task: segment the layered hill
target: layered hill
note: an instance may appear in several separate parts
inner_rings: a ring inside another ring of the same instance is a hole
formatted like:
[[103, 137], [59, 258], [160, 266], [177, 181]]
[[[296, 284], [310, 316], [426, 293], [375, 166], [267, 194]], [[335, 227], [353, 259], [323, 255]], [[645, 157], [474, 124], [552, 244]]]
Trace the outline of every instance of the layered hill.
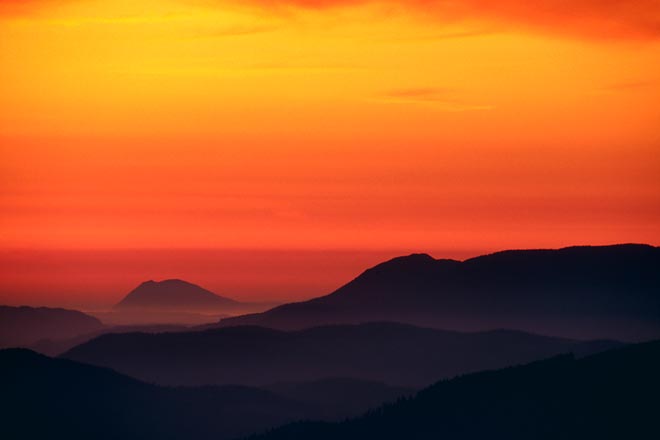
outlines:
[[293, 383], [274, 386], [279, 392], [240, 386], [177, 388], [162, 387], [138, 381], [109, 370], [60, 359], [52, 359], [24, 349], [0, 350], [0, 387], [2, 394], [0, 405], [3, 438], [19, 439], [56, 438], [79, 439], [143, 439], [147, 438], [170, 439], [230, 439], [294, 420], [313, 419], [339, 420], [348, 416], [356, 416], [373, 406], [394, 400], [408, 390], [394, 388], [381, 384], [342, 379], [312, 383]]
[[394, 321], [439, 328], [472, 331], [500, 328], [513, 328], [536, 333], [578, 338], [607, 338], [642, 340], [660, 336], [660, 247], [630, 244], [598, 247], [573, 247], [556, 250], [536, 250], [506, 251], [462, 261], [437, 260], [428, 255], [418, 254], [397, 258], [375, 266], [329, 295], [302, 302], [286, 304], [261, 313], [227, 318], [220, 321], [219, 326], [253, 325], [288, 330], [328, 324], [380, 321]]
[[288, 425], [261, 436], [249, 437], [253, 440], [408, 439], [423, 439], [438, 438], [452, 440], [506, 439], [511, 440], [546, 439], [651, 439], [660, 437], [660, 426], [657, 422], [657, 397], [660, 391], [660, 342], [656, 341], [613, 350], [578, 360], [571, 356], [563, 356], [522, 366], [473, 374], [438, 383], [421, 391], [413, 399], [404, 399], [371, 411], [362, 417], [340, 423], [307, 422]]
[[97, 319], [79, 311], [56, 308], [19, 306], [21, 307], [0, 306], [0, 348], [7, 347], [20, 347], [33, 344], [43, 339], [65, 339], [92, 332], [102, 329], [104, 325]]
[[489, 368], [497, 368], [569, 352], [588, 353], [619, 345], [609, 341], [583, 342], [503, 330], [478, 333], [463, 333], [416, 327], [397, 323], [369, 323], [371, 324], [317, 327], [298, 331], [285, 331], [256, 327], [233, 327], [194, 332], [147, 334], [141, 333], [107, 334], [73, 348], [61, 356], [72, 360], [109, 368], [145, 381], [169, 385], [234, 384], [258, 386], [284, 382], [314, 381], [334, 377], [342, 377], [383, 382], [393, 385], [416, 387], [424, 386], [441, 378]]
[[60, 359], [52, 359], [21, 348], [0, 351], [0, 388], [4, 391], [1, 401], [3, 420], [2, 429], [7, 438], [130, 439], [158, 438], [163, 439], [228, 439], [247, 434], [256, 427], [263, 428], [313, 415], [302, 403], [292, 401], [268, 391], [243, 387], [166, 388], [141, 382], [109, 370]]

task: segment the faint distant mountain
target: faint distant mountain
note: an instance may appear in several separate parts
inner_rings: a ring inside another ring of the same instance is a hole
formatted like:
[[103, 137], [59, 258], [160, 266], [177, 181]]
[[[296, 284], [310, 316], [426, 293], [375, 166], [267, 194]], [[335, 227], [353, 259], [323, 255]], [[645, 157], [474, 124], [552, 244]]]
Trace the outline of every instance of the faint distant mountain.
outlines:
[[[239, 310], [231, 310], [231, 313], [226, 313], [221, 310], [185, 310], [154, 308], [114, 308], [110, 310], [91, 311], [88, 313], [99, 319], [107, 325], [112, 326], [150, 326], [169, 325], [186, 326], [217, 325], [218, 320], [240, 313], [243, 310], [260, 310], [251, 305]], [[260, 309], [263, 311], [266, 307]]]
[[598, 247], [573, 247], [556, 250], [535, 250], [505, 251], [464, 261], [437, 260], [423, 253], [392, 259], [366, 271], [354, 280], [329, 295], [303, 302], [286, 304], [262, 313], [222, 319], [219, 326], [256, 325], [280, 329], [298, 329], [325, 324], [394, 321], [439, 328], [471, 331], [498, 328], [513, 328], [537, 333], [580, 338], [608, 338], [638, 340], [660, 336], [660, 247], [630, 244]]
[[205, 310], [232, 309], [240, 307], [241, 303], [218, 295], [197, 285], [179, 279], [170, 279], [158, 282], [152, 280], [144, 282], [126, 295], [115, 307], [119, 309], [162, 309], [189, 310]]
[[302, 440], [425, 439], [470, 440], [493, 439], [521, 440], [536, 439], [548, 440], [557, 439], [649, 439], [660, 438], [660, 425], [658, 421], [658, 396], [660, 392], [660, 341], [625, 347], [578, 360], [570, 356], [563, 356], [526, 365], [497, 371], [481, 372], [438, 383], [419, 392], [414, 398], [404, 400], [372, 410], [362, 417], [340, 423], [303, 422], [291, 424], [259, 436], [249, 437], [253, 440]]
[[16, 347], [27, 346], [45, 338], [62, 339], [71, 338], [84, 333], [88, 333], [102, 328], [103, 324], [97, 319], [78, 311], [56, 308], [19, 306], [21, 307], [0, 306], [0, 347]]
[[3, 439], [22, 439], [62, 438], [71, 439], [229, 439], [290, 421], [312, 417], [317, 414], [309, 410], [309, 405], [293, 401], [265, 390], [235, 386], [221, 387], [175, 388], [160, 387], [135, 380], [109, 370], [60, 359], [51, 359], [24, 349], [0, 350], [0, 387], [2, 394], [0, 405]]
[[189, 327], [177, 325], [133, 325], [129, 326], [106, 326], [92, 332], [85, 333], [69, 338], [59, 339], [48, 337], [37, 341], [24, 347], [42, 354], [49, 356], [56, 356], [65, 352], [74, 347], [97, 337], [103, 334], [114, 333], [128, 333], [132, 332], [155, 333], [184, 331], [188, 331]]
[[477, 333], [462, 333], [423, 328], [394, 323], [372, 323], [359, 325], [328, 326], [288, 332], [258, 327], [234, 327], [192, 332], [150, 334], [136, 333], [104, 335], [71, 349], [62, 356], [73, 360], [106, 367], [145, 381], [168, 385], [236, 384], [259, 386], [283, 382], [314, 381], [331, 377], [347, 377], [413, 387], [423, 386], [441, 378], [487, 368], [497, 368], [567, 352], [587, 353], [619, 345], [613, 342], [579, 342], [506, 330]]

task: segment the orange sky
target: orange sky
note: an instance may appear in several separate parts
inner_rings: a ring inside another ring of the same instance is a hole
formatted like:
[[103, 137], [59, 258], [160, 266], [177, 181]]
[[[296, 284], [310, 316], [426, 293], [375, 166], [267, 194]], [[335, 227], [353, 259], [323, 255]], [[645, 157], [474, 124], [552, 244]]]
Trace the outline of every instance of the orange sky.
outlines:
[[[153, 271], [158, 279], [172, 264], [136, 271], [120, 284], [109, 282], [127, 271], [116, 264], [87, 269], [97, 275], [76, 288], [73, 275], [80, 262], [70, 252], [126, 252], [130, 250], [263, 250], [304, 255], [325, 250], [356, 250], [361, 257], [331, 277], [324, 275], [323, 264], [298, 261], [288, 286], [272, 272], [254, 284], [254, 266], [244, 266], [231, 278], [196, 273], [190, 263], [176, 276], [199, 278], [230, 296], [256, 298], [310, 296], [347, 280], [342, 278], [395, 251], [434, 251], [434, 255], [462, 257], [496, 249], [632, 242], [660, 243], [660, 3], [656, 0], [622, 1], [526, 1], [268, 0], [0, 0], [0, 261], [0, 302], [82, 301], [83, 290], [94, 300], [114, 298], [108, 283], [121, 290]], [[51, 266], [52, 255], [61, 255], [67, 268]], [[30, 265], [12, 257], [18, 251], [30, 254]], [[48, 288], [42, 279], [67, 279]], [[324, 260], [331, 264], [338, 254], [328, 253]]]

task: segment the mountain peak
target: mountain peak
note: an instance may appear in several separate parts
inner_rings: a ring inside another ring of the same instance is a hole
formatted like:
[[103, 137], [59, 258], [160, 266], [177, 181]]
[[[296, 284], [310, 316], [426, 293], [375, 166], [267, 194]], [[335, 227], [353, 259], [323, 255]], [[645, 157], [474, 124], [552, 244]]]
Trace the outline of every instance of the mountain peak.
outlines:
[[202, 288], [199, 286], [184, 280], [178, 279], [166, 279], [161, 281], [151, 280], [145, 281], [140, 284], [140, 286], [150, 286], [154, 285], [167, 286], [173, 286], [177, 285], [182, 286], [194, 286], [200, 288]]
[[405, 260], [410, 261], [435, 261], [435, 258], [434, 258], [430, 255], [426, 253], [413, 253], [411, 254], [394, 258], [389, 261], [394, 261], [398, 260], [401, 261]]
[[379, 264], [365, 271], [362, 276], [369, 277], [378, 274], [385, 274], [383, 273], [394, 274], [405, 273], [412, 275], [420, 271], [425, 272], [446, 266], [451, 266], [461, 263], [455, 260], [443, 259], [436, 259], [425, 253], [414, 253], [409, 255], [394, 258]]
[[379, 264], [371, 269], [377, 269], [381, 267], [385, 267], [390, 268], [397, 266], [412, 266], [430, 264], [434, 263], [438, 261], [428, 254], [424, 253], [414, 253], [404, 256], [396, 257]]

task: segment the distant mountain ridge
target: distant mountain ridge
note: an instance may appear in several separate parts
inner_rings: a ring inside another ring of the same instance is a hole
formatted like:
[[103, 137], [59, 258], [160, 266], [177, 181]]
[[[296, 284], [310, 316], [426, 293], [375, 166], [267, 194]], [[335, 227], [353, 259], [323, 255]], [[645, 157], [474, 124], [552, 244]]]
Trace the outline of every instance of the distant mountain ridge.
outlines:
[[202, 310], [231, 309], [240, 307], [241, 303], [232, 299], [220, 296], [197, 285], [178, 279], [169, 279], [161, 281], [150, 280], [142, 283], [126, 295], [114, 308], [119, 309], [166, 309], [189, 310]]
[[47, 338], [60, 339], [71, 338], [81, 334], [97, 331], [103, 328], [103, 324], [98, 319], [81, 312], [73, 310], [58, 308], [19, 306], [21, 307], [0, 306], [0, 348], [26, 346]]
[[101, 335], [109, 333], [127, 333], [131, 332], [152, 333], [174, 332], [183, 331], [190, 331], [189, 327], [178, 325], [169, 325], [149, 325], [127, 326], [105, 326], [97, 330], [90, 333], [84, 333], [70, 338], [60, 339], [43, 338], [34, 343], [21, 347], [49, 356], [56, 356], [65, 352], [74, 347]]
[[218, 326], [254, 325], [290, 330], [328, 324], [380, 321], [395, 321], [430, 327], [468, 331], [476, 331], [497, 328], [512, 328], [535, 333], [577, 338], [606, 338], [642, 340], [660, 336], [660, 248], [647, 245], [628, 244], [624, 245], [570, 247], [557, 250], [510, 250], [474, 258], [462, 262], [453, 260], [437, 260], [427, 254], [415, 254], [405, 257], [398, 257], [367, 270], [352, 281], [328, 295], [302, 302], [285, 304], [262, 313], [226, 318], [219, 322]]
[[417, 327], [398, 323], [370, 323], [358, 325], [339, 325], [319, 327], [296, 331], [284, 331], [252, 326], [230, 327], [203, 331], [151, 334], [138, 333], [106, 334], [75, 347], [61, 356], [68, 359], [109, 368], [145, 381], [166, 385], [236, 384], [258, 386], [287, 382], [316, 381], [331, 377], [344, 377], [408, 387], [424, 386], [441, 378], [488, 368], [497, 368], [569, 352], [586, 354], [621, 345], [613, 341], [599, 341], [583, 342], [504, 330], [475, 333], [464, 333]]

